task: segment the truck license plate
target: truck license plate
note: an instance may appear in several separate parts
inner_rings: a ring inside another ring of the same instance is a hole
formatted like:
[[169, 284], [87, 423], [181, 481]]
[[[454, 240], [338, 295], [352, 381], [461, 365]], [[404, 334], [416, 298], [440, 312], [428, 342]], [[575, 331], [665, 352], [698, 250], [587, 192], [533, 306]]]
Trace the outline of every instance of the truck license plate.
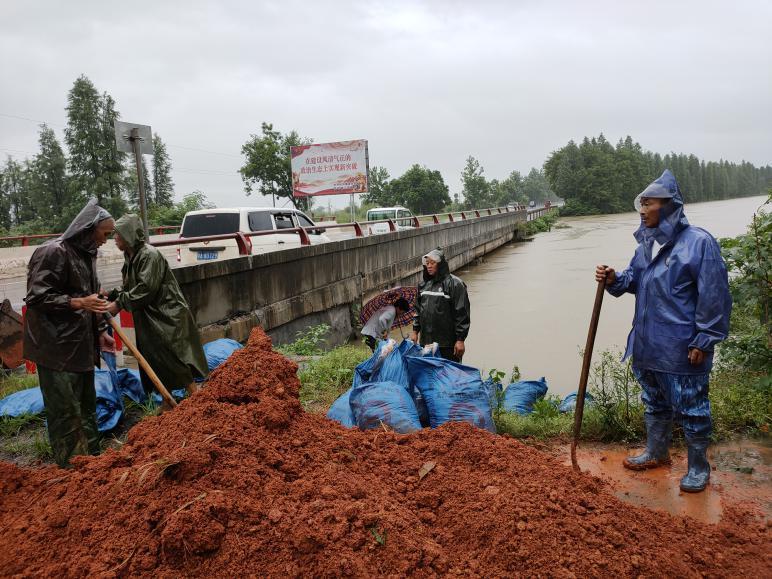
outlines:
[[218, 251], [197, 251], [197, 260], [214, 260], [218, 258]]

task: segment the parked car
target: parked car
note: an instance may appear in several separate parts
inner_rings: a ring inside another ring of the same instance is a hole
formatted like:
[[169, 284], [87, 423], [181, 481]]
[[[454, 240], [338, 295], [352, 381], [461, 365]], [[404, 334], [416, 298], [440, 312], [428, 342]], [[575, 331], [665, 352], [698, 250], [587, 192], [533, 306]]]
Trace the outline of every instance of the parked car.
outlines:
[[[275, 233], [250, 237], [252, 255], [301, 246], [300, 236], [294, 231], [282, 232], [282, 230], [301, 227], [312, 228], [317, 225], [300, 210], [287, 208], [240, 207], [209, 209], [187, 212], [183, 220], [180, 234], [181, 238], [201, 237], [240, 232], [245, 233], [264, 231], [274, 231]], [[178, 260], [183, 265], [187, 265], [235, 257], [239, 256], [238, 245], [236, 239], [226, 239], [185, 244], [178, 247]], [[324, 243], [331, 240], [320, 230], [306, 229], [312, 244]]]
[[[368, 210], [366, 215], [367, 221], [377, 221], [389, 219], [394, 220], [397, 230], [412, 229], [414, 225], [412, 212], [408, 209], [404, 207], [396, 206], [398, 207], [379, 207]], [[378, 234], [391, 232], [388, 223], [367, 224], [368, 234]]]

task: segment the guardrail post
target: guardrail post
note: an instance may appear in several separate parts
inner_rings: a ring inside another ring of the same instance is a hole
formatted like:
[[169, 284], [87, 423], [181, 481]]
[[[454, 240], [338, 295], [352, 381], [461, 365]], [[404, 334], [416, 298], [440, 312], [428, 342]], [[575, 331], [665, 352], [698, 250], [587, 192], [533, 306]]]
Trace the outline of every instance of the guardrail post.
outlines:
[[392, 219], [387, 219], [388, 224], [389, 226], [390, 232], [392, 232], [396, 231], [396, 226]]
[[419, 218], [417, 216], [413, 216], [413, 220], [414, 226], [415, 228], [419, 228], [421, 227]]
[[432, 214], [433, 224], [438, 224], [440, 223], [439, 218], [435, 213], [433, 216]]
[[461, 218], [462, 220], [466, 220], [467, 218], [465, 212], [462, 211], [461, 214]]
[[502, 212], [500, 207], [498, 207], [497, 210], [500, 215]]
[[480, 217], [480, 213], [479, 210], [475, 210], [474, 213], [475, 213], [475, 217], [479, 218]]
[[29, 246], [29, 239], [27, 236], [23, 236], [22, 239], [22, 247], [26, 247]]
[[239, 251], [239, 255], [251, 255], [251, 242], [244, 234], [240, 232], [235, 232], [236, 240]]
[[305, 228], [300, 227], [302, 228], [298, 228], [298, 232], [300, 239], [301, 245], [311, 245], [311, 242], [309, 237], [305, 229]]
[[492, 216], [492, 212], [490, 208], [487, 209], [489, 217], [491, 214]]
[[454, 218], [452, 213], [448, 213], [449, 222], [454, 222]]
[[353, 222], [354, 231], [356, 237], [363, 237], [363, 232], [361, 227], [359, 223], [357, 222]]

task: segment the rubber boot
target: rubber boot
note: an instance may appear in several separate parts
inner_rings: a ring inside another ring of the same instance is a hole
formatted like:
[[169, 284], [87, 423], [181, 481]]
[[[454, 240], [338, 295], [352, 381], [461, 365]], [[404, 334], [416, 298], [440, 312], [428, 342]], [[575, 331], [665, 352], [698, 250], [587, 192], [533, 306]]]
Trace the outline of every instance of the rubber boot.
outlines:
[[645, 470], [671, 464], [671, 460], [669, 454], [669, 449], [672, 437], [672, 420], [659, 418], [647, 415], [645, 418], [647, 427], [647, 443], [646, 450], [639, 455], [625, 458], [623, 462], [624, 467], [631, 470]]
[[688, 450], [688, 470], [686, 475], [680, 480], [680, 489], [685, 492], [694, 493], [700, 492], [704, 490], [710, 478], [710, 472], [711, 468], [707, 458], [707, 450], [709, 443], [709, 439], [695, 439], [691, 440], [687, 440]]

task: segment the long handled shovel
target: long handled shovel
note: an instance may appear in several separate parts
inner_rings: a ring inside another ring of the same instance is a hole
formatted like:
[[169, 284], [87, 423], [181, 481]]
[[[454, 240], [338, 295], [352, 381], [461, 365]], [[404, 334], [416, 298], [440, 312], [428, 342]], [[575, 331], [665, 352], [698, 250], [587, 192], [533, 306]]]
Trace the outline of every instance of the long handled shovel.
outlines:
[[576, 452], [581, 430], [586, 390], [594, 345], [601, 308], [605, 290], [605, 279], [598, 283], [589, 330], [585, 347], [578, 391], [576, 401], [575, 413], [574, 434], [571, 446], [571, 460], [574, 470], [580, 471], [576, 456]]
[[177, 403], [162, 383], [147, 361], [123, 331], [121, 327], [116, 322], [113, 316], [107, 312], [103, 314], [105, 319], [111, 326], [116, 333], [128, 347], [132, 354], [137, 360], [140, 366], [151, 380], [158, 392], [167, 403], [172, 407], [176, 407]]

